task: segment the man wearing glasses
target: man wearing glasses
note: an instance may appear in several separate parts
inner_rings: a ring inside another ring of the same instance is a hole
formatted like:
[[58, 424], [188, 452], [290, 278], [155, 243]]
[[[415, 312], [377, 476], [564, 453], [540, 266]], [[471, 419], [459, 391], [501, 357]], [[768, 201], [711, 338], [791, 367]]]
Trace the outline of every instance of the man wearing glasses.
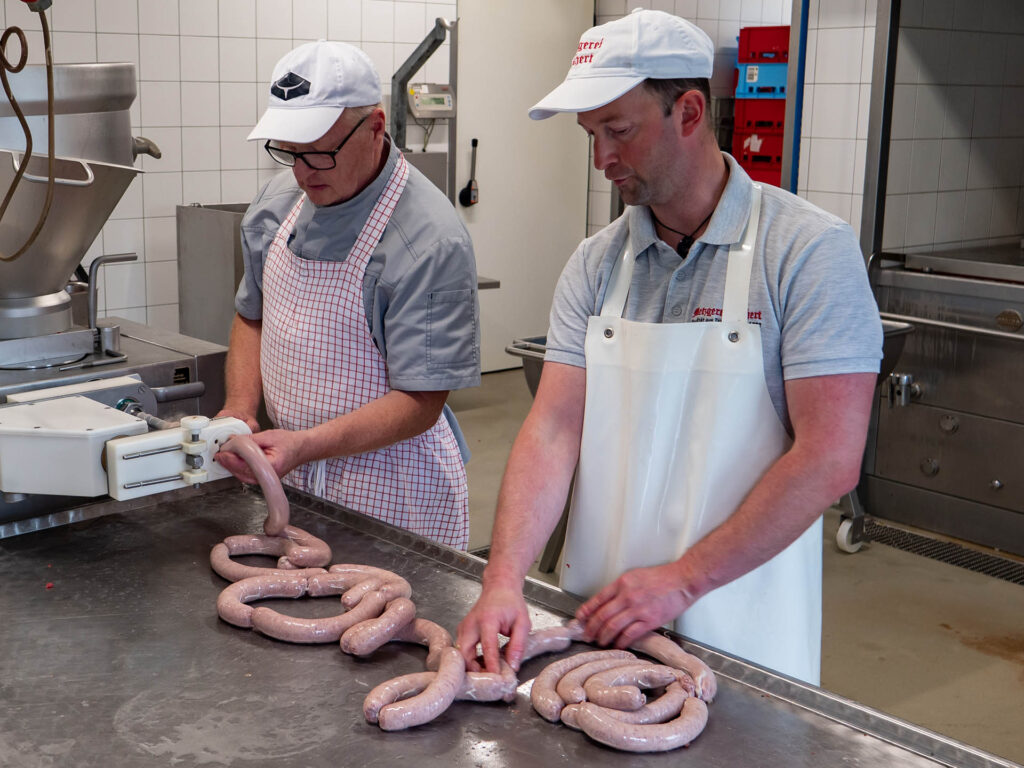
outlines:
[[[248, 138], [263, 141], [269, 156], [292, 171], [278, 175], [265, 185], [244, 215], [241, 231], [245, 272], [236, 296], [226, 371], [227, 398], [220, 414], [244, 419], [256, 432], [261, 397], [274, 428], [254, 435], [279, 475], [293, 486], [460, 549], [468, 545], [468, 499], [461, 432], [445, 401], [450, 390], [479, 385], [479, 333], [476, 268], [470, 238], [446, 197], [403, 158], [386, 133], [379, 78], [367, 54], [348, 44], [321, 41], [300, 46], [280, 60], [273, 71], [268, 108]], [[217, 459], [243, 481], [256, 481], [238, 457], [221, 453]]]

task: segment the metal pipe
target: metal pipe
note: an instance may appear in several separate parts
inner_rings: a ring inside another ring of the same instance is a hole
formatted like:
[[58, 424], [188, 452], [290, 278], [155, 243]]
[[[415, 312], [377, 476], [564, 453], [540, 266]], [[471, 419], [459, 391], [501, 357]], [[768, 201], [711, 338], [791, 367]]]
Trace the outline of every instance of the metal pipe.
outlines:
[[398, 150], [406, 150], [406, 93], [410, 79], [444, 41], [448, 30], [452, 28], [452, 23], [443, 18], [438, 17], [433, 28], [393, 75], [391, 89], [391, 136]]
[[95, 330], [97, 326], [97, 279], [99, 267], [108, 263], [128, 262], [137, 260], [137, 255], [133, 253], [99, 255], [91, 263], [89, 269], [89, 288], [88, 301], [89, 327]]
[[1016, 341], [1024, 341], [1024, 335], [992, 330], [948, 322], [884, 312], [880, 312], [880, 318], [888, 320], [893, 320], [918, 325], [929, 326], [971, 334]]

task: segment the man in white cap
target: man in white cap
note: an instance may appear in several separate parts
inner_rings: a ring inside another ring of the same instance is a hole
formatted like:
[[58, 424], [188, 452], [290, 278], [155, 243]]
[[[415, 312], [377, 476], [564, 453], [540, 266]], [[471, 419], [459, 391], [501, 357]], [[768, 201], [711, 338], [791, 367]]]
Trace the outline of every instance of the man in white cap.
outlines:
[[673, 620], [676, 632], [817, 685], [820, 666], [822, 511], [857, 483], [881, 351], [882, 329], [856, 239], [847, 223], [776, 187], [756, 185], [716, 141], [708, 112], [714, 46], [705, 33], [681, 18], [657, 11], [638, 11], [584, 33], [564, 82], [529, 111], [534, 120], [571, 112], [593, 141], [594, 160], [629, 206], [621, 217], [580, 245], [565, 268], [554, 294], [543, 374], [533, 406], [512, 450], [504, 478], [481, 597], [459, 627], [458, 645], [472, 667], [480, 644], [486, 669], [498, 671], [498, 632], [510, 636], [504, 656], [516, 668], [531, 624], [521, 592], [525, 575], [559, 519], [578, 462], [560, 577], [562, 588], [588, 598], [576, 613], [590, 641], [624, 648], [641, 635]]
[[[268, 108], [248, 138], [263, 141], [272, 159], [291, 168], [269, 180], [247, 211], [241, 225], [245, 273], [236, 295], [226, 372], [227, 397], [221, 414], [243, 419], [255, 430], [261, 397], [275, 428], [253, 436], [288, 484], [463, 550], [468, 545], [468, 493], [458, 425], [445, 403], [448, 391], [480, 384], [477, 273], [470, 238], [446, 197], [403, 158], [386, 133], [379, 78], [367, 54], [348, 44], [321, 41], [300, 46], [280, 59], [273, 72]], [[248, 469], [234, 456], [221, 453], [217, 460], [243, 480], [255, 481]]]

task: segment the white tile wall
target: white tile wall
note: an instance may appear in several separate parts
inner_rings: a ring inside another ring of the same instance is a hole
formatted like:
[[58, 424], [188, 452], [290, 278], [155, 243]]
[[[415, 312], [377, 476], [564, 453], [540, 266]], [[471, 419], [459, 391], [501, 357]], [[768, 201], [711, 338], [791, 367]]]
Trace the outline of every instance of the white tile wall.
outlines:
[[892, 131], [900, 150], [891, 152], [884, 244], [886, 248], [953, 247], [967, 243], [1018, 239], [1024, 232], [1024, 218], [1020, 214], [1024, 174], [1024, 90], [1018, 86], [1024, 67], [1024, 14], [1020, 3], [1006, 3], [1001, 0], [903, 0]]
[[[388, 105], [390, 78], [396, 68], [433, 26], [435, 17], [456, 18], [456, 3], [419, 0], [60, 0], [48, 11], [55, 62], [133, 62], [137, 68], [138, 96], [131, 110], [133, 133], [151, 138], [162, 149], [162, 159], [143, 157], [139, 164], [146, 172], [135, 179], [83, 259], [85, 265], [104, 253], [137, 252], [139, 262], [103, 267], [98, 309], [169, 330], [178, 329], [178, 297], [175, 207], [182, 203], [246, 203], [277, 169], [260, 148], [244, 139], [266, 103], [265, 90], [274, 62], [298, 43], [324, 38], [361, 44], [378, 64]], [[24, 27], [29, 41], [29, 63], [44, 62], [39, 19], [19, 0], [0, 0], [0, 22]], [[444, 45], [429, 61], [423, 75], [434, 82], [448, 79], [448, 44]], [[420, 129], [410, 125], [408, 143], [423, 141]], [[436, 130], [431, 142], [446, 142], [446, 132]]]

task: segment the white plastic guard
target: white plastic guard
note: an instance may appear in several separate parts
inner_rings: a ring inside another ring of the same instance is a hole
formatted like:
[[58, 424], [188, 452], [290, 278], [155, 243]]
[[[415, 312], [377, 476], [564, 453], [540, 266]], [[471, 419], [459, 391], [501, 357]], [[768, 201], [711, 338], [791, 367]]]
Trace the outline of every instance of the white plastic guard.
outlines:
[[[182, 428], [160, 430], [141, 435], [110, 440], [106, 445], [108, 494], [119, 501], [185, 487], [230, 476], [213, 458], [222, 443], [235, 434], [251, 434], [249, 427], [238, 419], [228, 417], [210, 420], [199, 432], [199, 440], [194, 443], [189, 441]], [[187, 455], [197, 456], [201, 461], [201, 466], [195, 469], [187, 463]], [[205, 443], [203, 450], [195, 452], [196, 443]], [[189, 442], [189, 453], [184, 450], [185, 442]]]

